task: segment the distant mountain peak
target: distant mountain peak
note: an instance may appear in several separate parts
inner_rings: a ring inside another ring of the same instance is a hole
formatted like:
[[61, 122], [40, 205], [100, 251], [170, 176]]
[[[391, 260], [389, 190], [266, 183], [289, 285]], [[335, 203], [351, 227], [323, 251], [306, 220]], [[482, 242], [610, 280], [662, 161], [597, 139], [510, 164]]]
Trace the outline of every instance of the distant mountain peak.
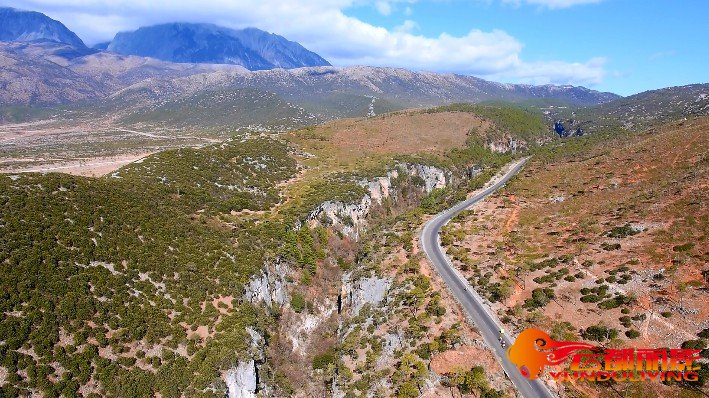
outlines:
[[326, 66], [330, 65], [326, 60], [297, 43], [275, 34], [251, 27], [239, 30], [231, 29], [212, 24], [198, 23], [175, 22], [139, 28], [135, 31], [118, 33], [106, 49], [120, 54], [145, 56], [172, 62], [189, 63], [233, 64], [243, 66], [251, 70], [264, 70], [278, 68], [288, 69], [311, 66]]
[[77, 48], [87, 48], [82, 40], [73, 32], [60, 22], [50, 18], [42, 13], [22, 10], [10, 7], [0, 7], [0, 41], [17, 41], [24, 42], [47, 41], [68, 44]]

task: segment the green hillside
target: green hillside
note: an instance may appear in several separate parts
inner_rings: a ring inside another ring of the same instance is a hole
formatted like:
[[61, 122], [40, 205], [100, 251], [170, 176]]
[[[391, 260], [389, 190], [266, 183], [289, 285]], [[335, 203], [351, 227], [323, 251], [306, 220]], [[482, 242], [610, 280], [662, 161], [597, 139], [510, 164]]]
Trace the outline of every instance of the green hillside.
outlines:
[[[213, 210], [233, 202], [237, 208], [262, 209], [279, 201], [273, 185], [295, 174], [295, 164], [285, 145], [265, 138], [231, 142], [199, 150], [168, 151], [117, 172], [113, 177], [90, 179], [61, 174], [0, 176], [0, 295], [0, 333], [2, 365], [12, 374], [20, 370], [29, 375], [24, 382], [12, 375], [3, 390], [4, 394], [25, 394], [28, 389], [38, 389], [48, 396], [75, 396], [78, 388], [93, 378], [112, 396], [145, 396], [159, 390], [163, 396], [179, 396], [178, 390], [194, 396], [215, 380], [215, 370], [227, 368], [235, 359], [234, 353], [244, 352], [248, 340], [244, 325], [260, 328], [259, 310], [231, 297], [242, 297], [243, 285], [277, 247], [272, 230], [278, 226], [245, 224], [236, 229], [226, 228], [211, 216]], [[198, 326], [205, 326], [211, 337], [205, 346], [192, 336]], [[229, 310], [211, 305], [218, 297], [228, 304]], [[216, 183], [235, 187], [221, 189]]]

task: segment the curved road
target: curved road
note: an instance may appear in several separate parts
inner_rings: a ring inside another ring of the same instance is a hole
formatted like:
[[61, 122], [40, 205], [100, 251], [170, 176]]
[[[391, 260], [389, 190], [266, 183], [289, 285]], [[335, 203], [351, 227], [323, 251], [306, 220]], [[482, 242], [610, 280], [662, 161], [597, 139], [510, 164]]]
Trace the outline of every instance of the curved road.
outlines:
[[[470, 287], [468, 283], [454, 268], [441, 247], [439, 233], [445, 224], [462, 211], [474, 205], [500, 188], [522, 168], [527, 159], [522, 159], [492, 185], [468, 199], [440, 213], [426, 223], [422, 231], [420, 240], [422, 248], [455, 297], [459, 301], [482, 335], [485, 341], [497, 356], [505, 372], [514, 384], [518, 391], [520, 396], [527, 398], [544, 398], [552, 396], [542, 381], [538, 379], [533, 381], [524, 378], [514, 364], [507, 359], [506, 348], [502, 348], [498, 341], [501, 325], [494, 315], [488, 311], [479, 295]], [[509, 337], [505, 335], [506, 347], [512, 345]]]

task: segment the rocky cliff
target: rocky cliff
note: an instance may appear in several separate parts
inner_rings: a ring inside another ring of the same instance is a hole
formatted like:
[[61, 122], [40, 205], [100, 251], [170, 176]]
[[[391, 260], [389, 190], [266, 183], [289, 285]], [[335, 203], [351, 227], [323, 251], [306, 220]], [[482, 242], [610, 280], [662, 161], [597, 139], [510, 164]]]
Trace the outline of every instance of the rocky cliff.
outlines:
[[[281, 258], [268, 262], [260, 274], [252, 278], [246, 286], [243, 299], [266, 308], [271, 313], [278, 313], [278, 323], [268, 332], [270, 343], [251, 330], [253, 343], [250, 354], [222, 375], [229, 398], [250, 398], [261, 392], [277, 390], [272, 376], [258, 377], [262, 374], [286, 374], [298, 396], [307, 396], [305, 393], [329, 396], [341, 396], [336, 383], [330, 384], [330, 389], [325, 389], [316, 381], [327, 374], [313, 369], [314, 355], [322, 354], [324, 347], [335, 345], [337, 336], [344, 336], [343, 324], [352, 318], [386, 304], [393, 295], [394, 280], [389, 276], [362, 270], [355, 260], [354, 268], [345, 272], [337, 265], [337, 245], [351, 246], [359, 241], [377, 214], [376, 210], [389, 201], [394, 206], [409, 206], [419, 202], [407, 202], [404, 193], [420, 198], [436, 189], [448, 186], [454, 180], [451, 172], [431, 165], [408, 163], [400, 163], [383, 175], [362, 180], [357, 183], [366, 190], [366, 194], [353, 203], [330, 201], [323, 202], [311, 212], [307, 223], [296, 225], [301, 228], [325, 227], [341, 233], [341, 240], [330, 240], [328, 248], [329, 255], [318, 266], [312, 281], [306, 284], [301, 281], [298, 267]], [[385, 351], [389, 357], [402, 345], [402, 332], [393, 331], [384, 336]], [[291, 300], [296, 295], [304, 296], [307, 304], [304, 308], [292, 306]]]
[[362, 181], [358, 183], [368, 191], [359, 201], [352, 203], [346, 203], [339, 201], [326, 201], [310, 213], [309, 220], [311, 224], [317, 224], [324, 218], [331, 225], [345, 235], [355, 240], [359, 239], [360, 234], [366, 230], [367, 219], [374, 205], [381, 205], [383, 200], [390, 198], [396, 200], [398, 196], [394, 182], [401, 178], [406, 177], [414, 179], [414, 185], [424, 193], [429, 193], [435, 189], [444, 187], [452, 181], [452, 173], [433, 166], [420, 164], [411, 164], [399, 163], [395, 169], [387, 172], [386, 176], [376, 177], [371, 180]]

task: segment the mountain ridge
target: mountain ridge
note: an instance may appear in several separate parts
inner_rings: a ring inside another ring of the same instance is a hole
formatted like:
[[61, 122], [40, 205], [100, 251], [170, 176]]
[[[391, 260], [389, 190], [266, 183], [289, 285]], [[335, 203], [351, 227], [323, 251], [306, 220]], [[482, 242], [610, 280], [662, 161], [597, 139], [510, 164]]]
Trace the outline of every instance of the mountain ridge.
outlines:
[[68, 44], [80, 49], [87, 48], [82, 40], [62, 23], [47, 16], [39, 12], [23, 10], [10, 7], [0, 7], [0, 41], [6, 42], [11, 41], [29, 42], [45, 40], [60, 43]]
[[288, 68], [330, 65], [326, 60], [298, 43], [288, 40], [281, 36], [263, 31], [256, 28], [248, 28], [240, 30], [226, 28], [213, 24], [177, 22], [142, 27], [132, 32], [119, 32], [107, 46], [107, 50], [126, 55], [148, 56], [165, 61], [181, 63], [207, 63], [239, 65], [251, 70], [260, 70], [278, 68]]
[[[551, 99], [578, 105], [596, 105], [619, 97], [611, 93], [602, 93], [585, 88], [546, 86], [525, 86], [491, 82], [471, 76], [411, 71], [399, 68], [365, 67], [315, 67], [253, 71], [234, 65], [188, 64], [163, 62], [153, 58], [130, 56], [87, 49], [78, 52], [70, 46], [47, 42], [43, 43], [0, 43], [0, 86], [6, 88], [0, 95], [0, 106], [23, 105], [49, 106], [87, 100], [113, 101], [117, 97], [127, 98], [141, 92], [165, 101], [181, 95], [192, 95], [200, 91], [212, 91], [249, 88], [276, 94], [286, 101], [294, 103], [325, 120], [343, 117], [366, 115], [372, 101], [376, 114], [407, 108], [435, 106], [456, 102], [477, 102], [503, 100], [519, 103], [530, 100]], [[87, 85], [96, 87], [75, 96], [76, 87]], [[128, 104], [132, 107], [150, 105], [142, 100]], [[55, 78], [56, 73], [67, 73], [72, 72], [65, 78]], [[36, 64], [32, 70], [21, 66]]]

